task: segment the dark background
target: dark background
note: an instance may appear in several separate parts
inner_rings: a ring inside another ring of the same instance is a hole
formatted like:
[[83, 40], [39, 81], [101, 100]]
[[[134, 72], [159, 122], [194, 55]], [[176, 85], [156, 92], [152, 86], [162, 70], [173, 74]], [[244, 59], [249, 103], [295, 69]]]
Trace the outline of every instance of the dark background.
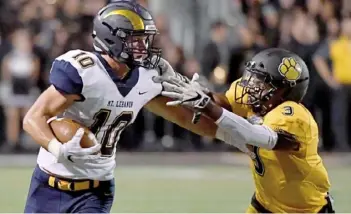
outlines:
[[[351, 1], [333, 0], [217, 0], [145, 0], [140, 2], [151, 10], [161, 33], [157, 40], [158, 45], [163, 48], [163, 57], [167, 59], [177, 71], [191, 77], [194, 72], [200, 73], [204, 83], [217, 92], [224, 92], [241, 74], [243, 62], [257, 52], [267, 47], [283, 47], [299, 54], [306, 62], [310, 70], [311, 80], [309, 90], [303, 103], [313, 113], [320, 127], [320, 149], [324, 151], [350, 151], [349, 124], [349, 105], [351, 90], [351, 66], [346, 63], [345, 69], [341, 69], [342, 77], [337, 76], [333, 65], [340, 59], [331, 57], [331, 47], [333, 43], [344, 39], [349, 44], [351, 26], [349, 16]], [[37, 150], [37, 146], [21, 129], [22, 117], [41, 91], [47, 87], [47, 79], [52, 61], [61, 54], [71, 49], [93, 50], [91, 37], [93, 16], [108, 1], [102, 0], [14, 0], [0, 2], [0, 153], [31, 153]], [[143, 110], [134, 125], [126, 130], [119, 144], [120, 150], [135, 151], [231, 151], [230, 147], [221, 143], [202, 138], [147, 112]], [[346, 47], [342, 55], [349, 54], [351, 60], [351, 45]]]

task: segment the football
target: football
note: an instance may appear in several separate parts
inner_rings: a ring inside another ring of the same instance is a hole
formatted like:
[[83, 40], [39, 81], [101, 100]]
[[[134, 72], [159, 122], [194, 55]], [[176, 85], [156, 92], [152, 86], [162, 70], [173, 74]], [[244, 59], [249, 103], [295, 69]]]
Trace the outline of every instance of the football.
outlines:
[[65, 143], [72, 139], [72, 138], [75, 134], [79, 128], [84, 128], [85, 132], [80, 143], [81, 147], [84, 148], [89, 148], [95, 145], [95, 143], [93, 139], [94, 135], [88, 128], [83, 126], [77, 122], [71, 119], [65, 118], [58, 118], [60, 119], [55, 119], [50, 122], [49, 123], [49, 127], [50, 126], [55, 136], [60, 142]]

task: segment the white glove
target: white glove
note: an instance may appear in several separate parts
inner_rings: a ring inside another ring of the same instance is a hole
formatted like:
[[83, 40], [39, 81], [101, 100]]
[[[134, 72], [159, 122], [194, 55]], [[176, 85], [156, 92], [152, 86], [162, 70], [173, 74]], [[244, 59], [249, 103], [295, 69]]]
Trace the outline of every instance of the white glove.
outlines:
[[[182, 75], [174, 70], [168, 61], [163, 58], [160, 58], [156, 70], [158, 70], [159, 73], [161, 77], [165, 78], [174, 77], [182, 81], [186, 82], [190, 82], [190, 81], [187, 77]], [[157, 57], [153, 57], [152, 61], [155, 61]], [[158, 82], [160, 82], [159, 80]]]
[[[207, 88], [203, 86], [199, 83], [199, 80], [200, 76], [196, 73], [195, 73], [192, 78], [191, 83], [191, 84], [199, 90], [203, 91], [204, 93], [209, 94], [210, 92], [211, 91]], [[195, 124], [199, 121], [202, 115], [202, 112], [198, 110], [195, 110], [194, 115], [193, 113], [192, 123]]]
[[58, 162], [61, 162], [69, 160], [69, 161], [73, 162], [76, 157], [82, 159], [80, 158], [92, 159], [99, 158], [101, 154], [93, 154], [99, 152], [101, 148], [101, 146], [97, 141], [95, 137], [92, 139], [94, 140], [96, 145], [92, 147], [88, 148], [82, 148], [80, 144], [82, 138], [84, 134], [84, 129], [80, 128], [72, 138], [71, 140], [66, 143], [63, 144], [60, 142], [55, 138], [49, 142], [48, 147], [48, 151], [52, 153], [58, 160]]
[[[160, 75], [161, 76], [153, 78], [154, 82], [161, 83], [167, 79], [171, 77], [177, 78], [178, 79], [183, 82], [189, 83], [190, 81], [187, 77], [182, 75], [179, 73], [174, 71], [174, 70], [168, 61], [163, 58], [160, 58], [158, 64], [158, 70]], [[208, 88], [201, 86], [202, 85], [198, 83], [199, 77], [197, 73], [196, 76], [194, 74], [192, 81], [195, 85], [195, 81], [199, 87], [199, 89], [205, 92], [206, 94], [210, 92]], [[202, 114], [203, 113], [199, 111], [195, 111], [192, 119], [192, 123], [196, 124], [199, 120]], [[153, 61], [155, 61], [157, 57], [153, 57]]]
[[[155, 78], [154, 81], [159, 83], [164, 81], [169, 78], [172, 77], [176, 78], [186, 83], [187, 83], [191, 82], [189, 78], [175, 71], [174, 70], [168, 61], [163, 58], [160, 58], [158, 65], [158, 70], [160, 74], [160, 78]], [[192, 80], [194, 83], [196, 82], [199, 88], [200, 89], [206, 93], [209, 93], [210, 91], [209, 89], [203, 86], [199, 83], [199, 75], [196, 73], [195, 73]], [[195, 76], [195, 80], [194, 78]]]
[[211, 100], [209, 96], [203, 90], [203, 88], [197, 81], [199, 77], [198, 74], [194, 74], [194, 75], [190, 83], [185, 83], [176, 78], [172, 77], [166, 78], [164, 82], [162, 82], [164, 89], [161, 93], [163, 96], [168, 97], [173, 99], [173, 101], [166, 102], [168, 106], [184, 105], [192, 109], [199, 110], [204, 109]]

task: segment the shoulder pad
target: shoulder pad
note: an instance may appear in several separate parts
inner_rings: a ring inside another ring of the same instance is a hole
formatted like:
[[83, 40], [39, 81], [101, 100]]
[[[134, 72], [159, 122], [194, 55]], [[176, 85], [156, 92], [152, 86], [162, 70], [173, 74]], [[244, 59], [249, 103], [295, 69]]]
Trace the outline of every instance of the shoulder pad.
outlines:
[[77, 49], [78, 50], [72, 50], [67, 52], [60, 56], [55, 59], [55, 61], [64, 61], [69, 62], [72, 66], [76, 68], [78, 72], [79, 72], [90, 67], [94, 66], [98, 60], [95, 54], [90, 52]]
[[302, 105], [295, 102], [287, 101], [278, 106], [269, 112], [264, 118], [264, 124], [277, 131], [282, 130], [289, 133], [294, 135], [301, 139], [305, 139], [307, 137], [312, 137], [318, 133], [318, 127], [313, 117], [309, 111]]
[[65, 94], [76, 94], [81, 95], [83, 87], [82, 73], [85, 73], [82, 71], [95, 65], [97, 60], [96, 56], [92, 53], [80, 50], [73, 50], [69, 51], [55, 59], [52, 65], [49, 78], [50, 82], [56, 89]]

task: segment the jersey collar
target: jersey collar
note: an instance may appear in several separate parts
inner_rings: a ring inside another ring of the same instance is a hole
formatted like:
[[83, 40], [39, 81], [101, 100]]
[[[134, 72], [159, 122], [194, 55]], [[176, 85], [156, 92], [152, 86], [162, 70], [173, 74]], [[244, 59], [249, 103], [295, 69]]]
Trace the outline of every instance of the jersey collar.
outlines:
[[115, 73], [111, 67], [107, 62], [101, 55], [100, 53], [94, 52], [94, 53], [97, 57], [101, 63], [104, 67], [108, 74], [112, 80], [116, 85], [121, 95], [126, 96], [137, 83], [139, 79], [139, 70], [140, 69], [136, 68], [130, 71], [129, 72], [123, 79], [118, 78], [118, 77]]

